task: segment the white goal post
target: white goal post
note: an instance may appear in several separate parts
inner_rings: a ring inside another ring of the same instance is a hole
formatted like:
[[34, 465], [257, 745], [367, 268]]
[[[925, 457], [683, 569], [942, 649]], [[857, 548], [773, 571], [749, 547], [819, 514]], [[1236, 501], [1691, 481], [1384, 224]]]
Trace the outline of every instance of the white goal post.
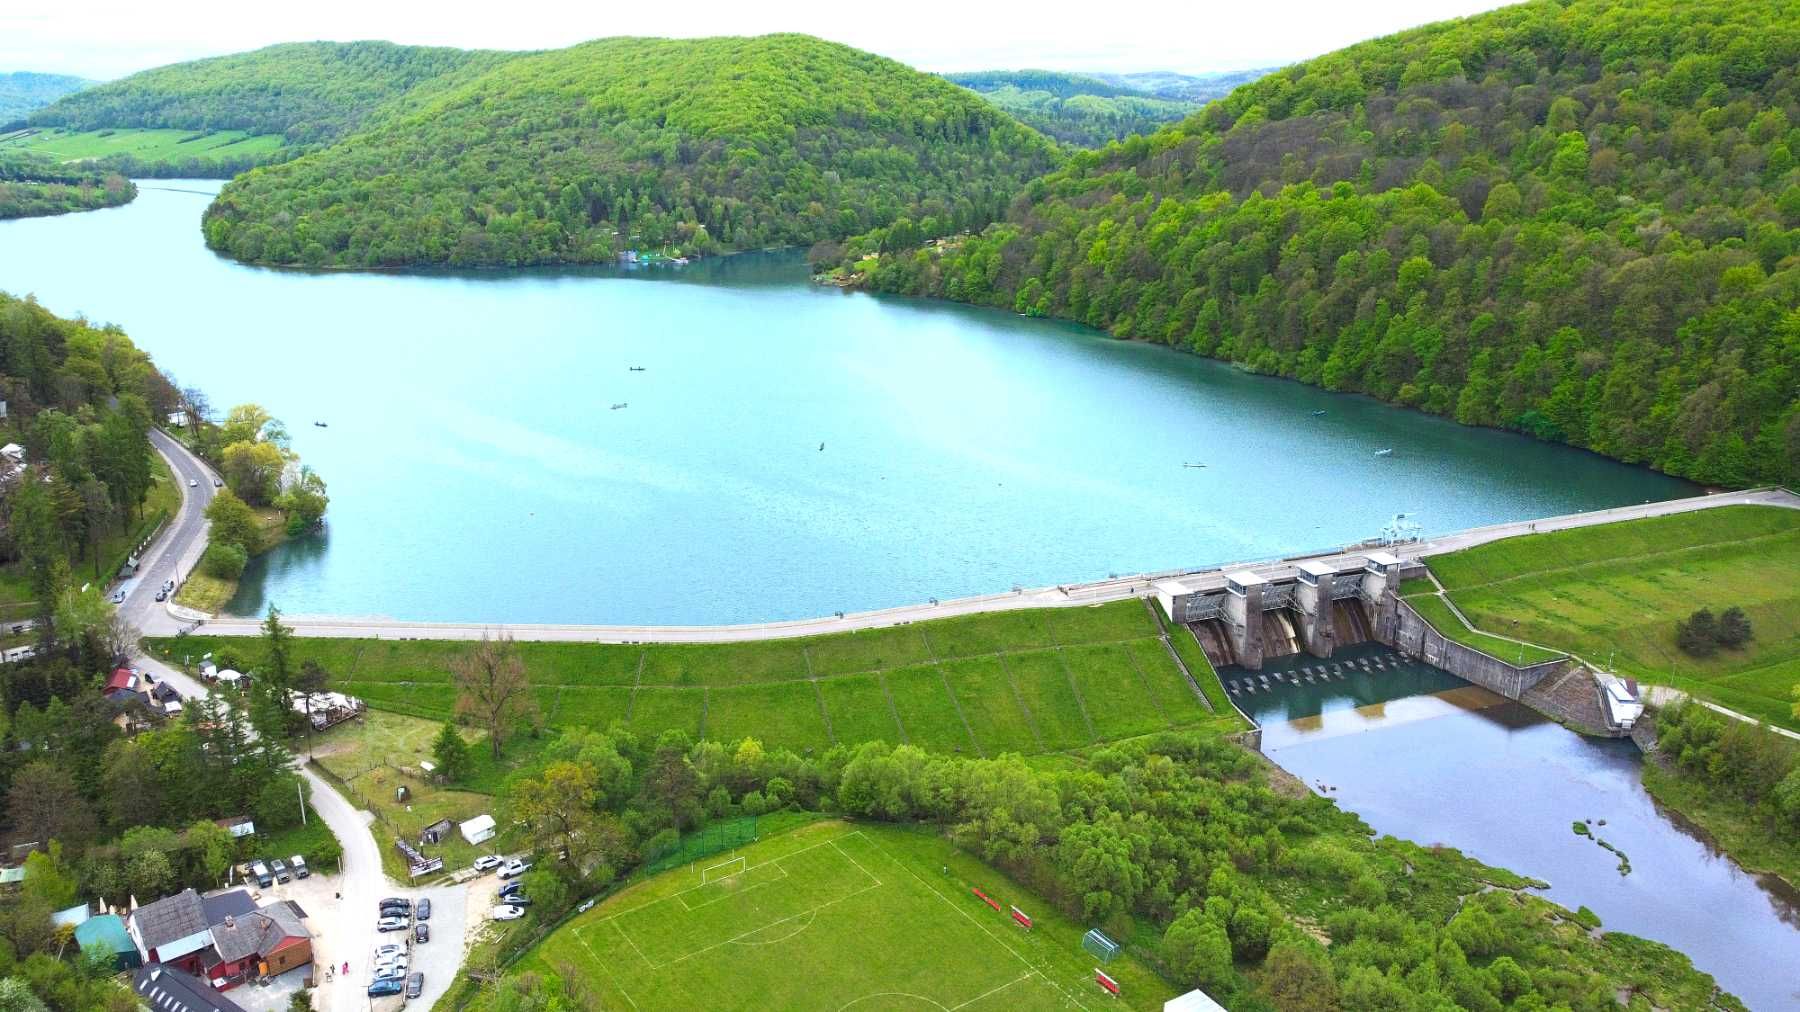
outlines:
[[702, 870], [702, 883], [704, 884], [732, 877], [742, 873], [746, 869], [745, 857], [740, 856], [707, 867]]

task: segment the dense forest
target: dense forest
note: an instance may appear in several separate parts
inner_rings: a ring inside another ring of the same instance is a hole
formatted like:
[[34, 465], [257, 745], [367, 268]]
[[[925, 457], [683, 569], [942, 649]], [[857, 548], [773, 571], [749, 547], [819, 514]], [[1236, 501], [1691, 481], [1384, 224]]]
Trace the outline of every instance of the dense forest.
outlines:
[[399, 45], [386, 42], [312, 42], [275, 45], [259, 50], [155, 68], [73, 94], [30, 115], [30, 123], [83, 129], [149, 127], [195, 130], [242, 130], [255, 134], [282, 134], [289, 146], [301, 147], [333, 141], [359, 128], [379, 108], [428, 83], [448, 81], [510, 59], [517, 54]]
[[68, 94], [90, 86], [95, 83], [75, 76], [26, 72], [0, 73], [0, 129], [21, 121], [27, 114], [45, 106]]
[[1800, 11], [1796, 2], [1543, 0], [1363, 43], [1249, 83], [1175, 127], [1075, 156], [1065, 167], [1027, 185], [1003, 220], [976, 237], [915, 248], [880, 230], [815, 256], [854, 266], [875, 289], [939, 296], [1065, 318], [1334, 389], [1360, 391], [1470, 424], [1507, 427], [1721, 486], [1800, 481]]
[[1202, 104], [1193, 100], [1160, 98], [1087, 75], [1035, 70], [945, 74], [946, 79], [978, 93], [990, 103], [1037, 130], [1060, 141], [1082, 147], [1094, 147], [1138, 133], [1147, 133], [1189, 115]]
[[[1084, 761], [1039, 768], [1013, 755], [978, 760], [876, 742], [805, 757], [756, 742], [692, 741], [678, 729], [650, 741], [615, 723], [608, 731], [568, 730], [545, 749], [542, 767], [515, 776], [503, 793], [502, 810], [548, 853], [565, 846], [576, 861], [543, 861], [526, 877], [538, 922], [547, 923], [685, 830], [715, 819], [791, 809], [935, 826], [962, 848], [1007, 872], [1071, 916], [1125, 940], [1180, 987], [1199, 986], [1235, 1012], [1274, 1010], [1618, 1009], [1627, 995], [1632, 1008], [1743, 1009], [1677, 951], [1630, 935], [1603, 932], [1592, 912], [1562, 909], [1534, 894], [1531, 881], [1475, 861], [1452, 849], [1375, 836], [1359, 817], [1289, 781], [1239, 745], [1212, 736], [1163, 734], [1099, 749]], [[545, 1007], [505, 1003], [520, 983], [501, 986], [485, 1009]]]
[[122, 205], [136, 198], [136, 187], [130, 180], [115, 172], [100, 172], [85, 168], [66, 168], [44, 159], [15, 154], [0, 154], [0, 219], [47, 215]]
[[514, 265], [607, 260], [627, 248], [707, 253], [846, 237], [907, 217], [943, 231], [978, 228], [1000, 215], [1023, 181], [1054, 166], [1059, 156], [1051, 143], [957, 86], [889, 60], [803, 35], [687, 40], [616, 38], [508, 61], [476, 77], [410, 102], [417, 107], [300, 160], [251, 172], [228, 185], [205, 215], [205, 235], [211, 247], [246, 261], [363, 267], [409, 264]]
[[1204, 103], [1226, 95], [1239, 86], [1251, 82], [1272, 72], [1277, 68], [1269, 67], [1238, 71], [1220, 72], [1197, 75], [1188, 75], [1165, 71], [1116, 73], [1110, 72], [1095, 72], [1091, 76], [1110, 84], [1160, 98]]

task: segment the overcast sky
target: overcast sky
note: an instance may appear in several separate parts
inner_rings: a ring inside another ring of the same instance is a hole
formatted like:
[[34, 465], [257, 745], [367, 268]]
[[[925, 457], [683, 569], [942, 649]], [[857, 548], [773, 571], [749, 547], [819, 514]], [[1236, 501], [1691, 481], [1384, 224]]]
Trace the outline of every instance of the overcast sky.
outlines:
[[0, 71], [33, 70], [108, 79], [159, 65], [288, 41], [382, 39], [403, 43], [514, 49], [553, 48], [613, 35], [697, 36], [802, 31], [863, 48], [933, 71], [1031, 67], [1072, 70], [1170, 70], [1193, 73], [1285, 64], [1403, 28], [1501, 6], [1493, 0], [1145, 0], [1128, 3], [984, 3], [979, 0], [900, 0], [888, 3], [823, 3], [816, 0], [514, 0], [479, 5], [419, 0], [298, 0], [293, 3], [217, 0], [162, 4], [107, 0], [85, 3], [34, 3], [29, 0], [0, 0]]

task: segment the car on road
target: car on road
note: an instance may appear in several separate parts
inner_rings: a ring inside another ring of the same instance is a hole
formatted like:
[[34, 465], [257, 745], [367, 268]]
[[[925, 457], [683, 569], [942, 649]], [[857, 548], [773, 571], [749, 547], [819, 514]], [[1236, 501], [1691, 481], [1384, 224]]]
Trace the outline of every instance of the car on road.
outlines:
[[154, 596], [154, 600], [157, 602], [164, 602], [167, 598], [167, 591], [163, 590], [159, 590]]
[[522, 918], [525, 913], [524, 909], [516, 905], [506, 904], [493, 907], [492, 918], [498, 921], [508, 921]]
[[404, 930], [408, 928], [409, 924], [407, 918], [394, 916], [383, 916], [377, 923], [378, 932], [386, 932]]
[[223, 487], [223, 483], [222, 479], [215, 477], [213, 480], [213, 487], [218, 488]]
[[368, 986], [367, 994], [370, 998], [401, 994], [403, 990], [403, 983], [398, 979], [391, 978], [387, 979], [377, 979]]
[[294, 855], [289, 859], [289, 863], [294, 875], [298, 879], [303, 879], [309, 877], [310, 873], [309, 869], [301, 855]]
[[119, 589], [110, 597], [113, 604], [121, 604], [125, 601], [126, 593], [124, 589]]
[[475, 860], [472, 867], [475, 871], [484, 873], [500, 866], [503, 862], [500, 857], [492, 855], [482, 855]]
[[189, 479], [188, 484], [189, 487], [197, 488], [199, 485], [198, 479]]
[[424, 976], [422, 972], [414, 972], [407, 979], [405, 987], [405, 996], [409, 999], [415, 999], [421, 996], [424, 984]]
[[415, 911], [415, 918], [420, 921], [430, 920], [432, 905], [429, 898], [421, 898], [418, 902]]
[[270, 861], [270, 868], [274, 877], [277, 882], [287, 882], [291, 881], [292, 875], [286, 864], [283, 860], [277, 858]]
[[424, 923], [416, 923], [414, 929], [414, 939], [416, 944], [423, 944], [429, 942], [430, 936], [429, 925]]
[[509, 879], [519, 876], [531, 867], [530, 863], [520, 859], [514, 859], [507, 862], [499, 871], [500, 877]]

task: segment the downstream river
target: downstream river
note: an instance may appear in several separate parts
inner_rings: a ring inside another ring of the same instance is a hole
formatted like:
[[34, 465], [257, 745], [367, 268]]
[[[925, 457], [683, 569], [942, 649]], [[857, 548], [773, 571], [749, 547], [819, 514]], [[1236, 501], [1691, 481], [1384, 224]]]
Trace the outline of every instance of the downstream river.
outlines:
[[508, 622], [700, 624], [795, 618], [1123, 574], [1263, 558], [1362, 540], [1404, 510], [1431, 532], [1691, 494], [1692, 485], [1575, 450], [1476, 429], [1064, 325], [945, 304], [855, 295], [811, 285], [799, 254], [752, 254], [676, 268], [324, 274], [242, 267], [204, 248], [199, 220], [218, 182], [145, 180], [136, 202], [118, 209], [0, 223], [0, 290], [34, 294], [53, 311], [119, 323], [183, 384], [203, 387], [218, 409], [255, 399], [287, 423], [296, 450], [330, 482], [329, 528], [255, 561], [231, 610], [250, 615], [275, 602], [287, 613]]
[[[1233, 698], [1264, 727], [1263, 750], [1277, 763], [1362, 816], [1379, 832], [1425, 844], [1443, 843], [1484, 861], [1551, 883], [1545, 896], [1571, 909], [1586, 905], [1601, 917], [1604, 927], [1652, 938], [1679, 949], [1755, 1010], [1800, 1010], [1800, 897], [1778, 880], [1751, 876], [1660, 808], [1641, 786], [1638, 749], [1630, 741], [1587, 739], [1511, 701], [1424, 665], [1404, 661], [1384, 648], [1368, 646], [1344, 649], [1333, 657], [1381, 657], [1382, 665], [1341, 679], [1271, 682], [1271, 689], [1236, 693]], [[1571, 831], [1577, 819], [1606, 820], [1593, 831], [1629, 857], [1630, 873], [1621, 876], [1616, 855]], [[1267, 673], [1321, 664], [1311, 658], [1285, 658], [1264, 668]], [[1226, 668], [1227, 681], [1243, 674]]]

